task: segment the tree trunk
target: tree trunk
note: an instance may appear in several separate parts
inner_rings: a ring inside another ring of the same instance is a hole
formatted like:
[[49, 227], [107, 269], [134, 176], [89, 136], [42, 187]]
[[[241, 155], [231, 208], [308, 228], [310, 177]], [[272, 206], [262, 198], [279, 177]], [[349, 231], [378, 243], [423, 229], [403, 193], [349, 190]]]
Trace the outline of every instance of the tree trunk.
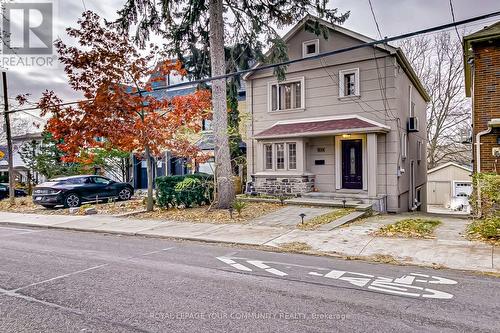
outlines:
[[[232, 180], [232, 174], [228, 136], [226, 89], [226, 84], [225, 79], [212, 81], [212, 95], [213, 121], [215, 152], [217, 199], [216, 200], [216, 207], [225, 209], [230, 207], [235, 195]], [[210, 0], [209, 6], [210, 28], [210, 32], [209, 39], [210, 43], [211, 71], [212, 76], [217, 76], [226, 74], [224, 47], [223, 0]]]
[[147, 165], [146, 169], [147, 173], [147, 198], [146, 209], [148, 212], [153, 210], [154, 203], [153, 198], [153, 176], [152, 171], [150, 150], [148, 145], [146, 145], [145, 148], [146, 161]]

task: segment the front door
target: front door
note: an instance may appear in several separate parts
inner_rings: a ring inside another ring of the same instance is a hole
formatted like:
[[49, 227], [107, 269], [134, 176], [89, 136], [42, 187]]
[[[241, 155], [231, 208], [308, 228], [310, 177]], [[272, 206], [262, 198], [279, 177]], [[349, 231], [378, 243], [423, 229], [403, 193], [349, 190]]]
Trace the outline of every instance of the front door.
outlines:
[[342, 140], [342, 188], [351, 189], [363, 189], [362, 178], [362, 140]]

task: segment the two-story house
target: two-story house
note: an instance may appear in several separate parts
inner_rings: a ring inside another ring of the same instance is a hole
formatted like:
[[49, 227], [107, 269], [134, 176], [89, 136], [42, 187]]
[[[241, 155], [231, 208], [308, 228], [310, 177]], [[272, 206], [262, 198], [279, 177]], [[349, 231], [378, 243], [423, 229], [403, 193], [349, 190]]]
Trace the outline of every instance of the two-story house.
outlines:
[[[286, 80], [278, 82], [271, 69], [254, 72], [245, 76], [247, 92], [247, 112], [251, 114], [247, 144], [248, 178], [256, 192], [277, 194], [281, 193], [330, 199], [349, 200], [372, 204], [377, 211], [400, 212], [419, 209], [426, 210], [426, 107], [429, 97], [401, 50], [388, 45], [378, 45], [359, 48], [329, 56], [297, 62], [287, 66]], [[343, 49], [373, 41], [368, 37], [308, 15], [284, 36], [290, 60], [306, 58], [330, 51]], [[309, 20], [318, 21], [330, 30], [327, 39], [306, 31], [303, 25]]]
[[473, 148], [473, 166], [474, 172], [491, 172], [500, 174], [500, 21], [479, 31], [464, 37], [463, 41], [464, 49], [465, 82], [466, 96], [472, 98], [472, 106], [473, 134], [472, 138]]

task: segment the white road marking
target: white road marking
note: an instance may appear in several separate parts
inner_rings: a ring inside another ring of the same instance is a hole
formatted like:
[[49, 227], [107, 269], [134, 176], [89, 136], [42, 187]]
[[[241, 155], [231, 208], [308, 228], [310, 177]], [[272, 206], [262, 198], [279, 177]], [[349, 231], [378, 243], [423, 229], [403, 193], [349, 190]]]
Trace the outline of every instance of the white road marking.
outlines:
[[407, 275], [400, 278], [394, 279], [394, 282], [399, 283], [412, 285], [415, 279], [415, 277], [413, 276], [409, 276]]
[[159, 250], [150, 252], [142, 254], [141, 255], [141, 256], [145, 256], [158, 253], [166, 251], [173, 249], [175, 248], [173, 247], [168, 247], [170, 248], [166, 248]]
[[220, 257], [215, 257], [219, 260], [225, 263], [230, 265], [235, 268], [239, 270], [246, 271], [252, 271], [252, 269], [251, 269], [228, 258]]
[[323, 276], [325, 277], [335, 279], [339, 278], [345, 273], [347, 273], [344, 271], [333, 270]]
[[[456, 284], [457, 282], [453, 280], [445, 278], [415, 273], [411, 273], [408, 275], [403, 275], [402, 277], [393, 279], [388, 277], [378, 277], [368, 274], [353, 272], [335, 270], [331, 270], [330, 272], [324, 275], [316, 272], [309, 272], [310, 275], [345, 281], [351, 284], [373, 290], [410, 297], [417, 297], [439, 299], [450, 299], [454, 297], [453, 295], [445, 292], [413, 285], [414, 282], [433, 284]], [[416, 279], [416, 277], [420, 277], [431, 278], [431, 280]]]
[[45, 283], [64, 278], [74, 275], [101, 268], [110, 265], [108, 264], [103, 264], [101, 265], [95, 266], [85, 269], [66, 274], [58, 276], [42, 281], [37, 282], [21, 287], [11, 290], [12, 292], [16, 292], [22, 289], [24, 289], [33, 286]]
[[288, 274], [277, 269], [271, 267], [265, 264], [261, 261], [248, 260], [247, 262], [250, 264], [262, 269], [263, 269], [269, 273], [280, 276], [287, 276]]

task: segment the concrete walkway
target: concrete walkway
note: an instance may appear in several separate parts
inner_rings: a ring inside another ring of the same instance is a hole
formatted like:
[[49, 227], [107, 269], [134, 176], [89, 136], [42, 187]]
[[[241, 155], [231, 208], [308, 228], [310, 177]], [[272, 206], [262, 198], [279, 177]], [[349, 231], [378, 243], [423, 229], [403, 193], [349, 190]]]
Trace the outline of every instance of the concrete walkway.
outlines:
[[249, 224], [215, 224], [149, 220], [137, 220], [130, 218], [121, 218], [101, 216], [74, 216], [25, 214], [0, 212], [0, 224], [9, 224], [86, 231], [185, 239], [203, 241], [256, 245], [264, 245], [278, 247], [285, 243], [296, 242], [307, 243], [314, 251], [333, 253], [346, 256], [367, 257], [378, 255], [391, 256], [402, 263], [443, 266], [456, 269], [496, 272], [500, 274], [500, 248], [483, 243], [467, 241], [460, 234], [464, 232], [467, 221], [462, 219], [440, 218], [443, 222], [436, 232], [437, 239], [409, 239], [374, 237], [371, 233], [380, 227], [405, 217], [405, 215], [391, 215], [375, 216], [363, 221], [329, 231], [305, 231], [283, 227]]

